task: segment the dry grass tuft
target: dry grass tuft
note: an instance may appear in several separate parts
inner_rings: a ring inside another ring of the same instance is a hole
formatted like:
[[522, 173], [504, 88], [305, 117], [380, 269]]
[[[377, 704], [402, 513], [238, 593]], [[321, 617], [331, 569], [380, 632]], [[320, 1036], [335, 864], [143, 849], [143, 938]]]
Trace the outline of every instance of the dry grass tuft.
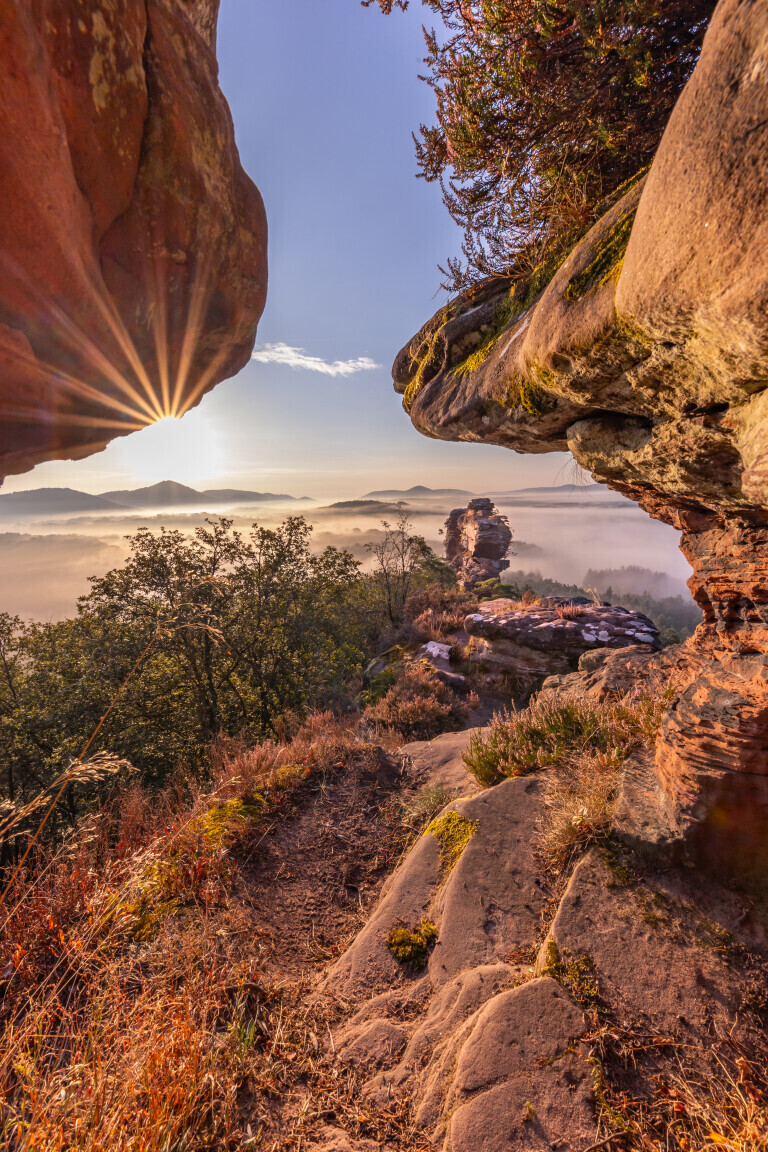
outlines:
[[474, 736], [464, 757], [468, 769], [483, 786], [491, 786], [502, 779], [544, 769], [544, 816], [537, 844], [548, 868], [559, 873], [567, 869], [574, 858], [590, 844], [607, 834], [611, 816], [611, 807], [622, 765], [632, 751], [654, 741], [667, 703], [666, 697], [643, 697], [603, 703], [569, 697], [557, 702], [535, 702], [522, 712], [496, 716], [488, 727]]
[[[319, 1105], [296, 1108], [285, 1135], [272, 1113], [283, 1095], [292, 1109], [306, 1083], [347, 1121], [356, 1112], [357, 1084], [333, 1071], [318, 1043], [318, 1028], [296, 993], [253, 968], [251, 942], [259, 927], [237, 897], [239, 856], [255, 851], [264, 821], [297, 798], [305, 783], [315, 789], [351, 762], [374, 762], [376, 750], [356, 737], [351, 725], [320, 714], [301, 726], [292, 740], [270, 742], [250, 750], [220, 746], [217, 750], [214, 791], [185, 797], [178, 788], [150, 797], [135, 785], [114, 805], [82, 826], [56, 853], [37, 845], [11, 886], [0, 916], [0, 1147], [19, 1152], [29, 1149], [75, 1149], [85, 1152], [255, 1148], [268, 1131], [281, 1134], [273, 1147], [298, 1147]], [[375, 1120], [388, 1138], [398, 1133], [401, 1119]]]
[[574, 620], [586, 614], [586, 606], [577, 604], [560, 604], [555, 607], [556, 614], [560, 619], [569, 620]]
[[401, 821], [404, 828], [411, 836], [419, 833], [438, 816], [443, 809], [456, 798], [457, 790], [450, 789], [441, 782], [422, 787], [414, 798], [407, 803], [403, 805]]
[[[614, 1134], [604, 1142], [617, 1149], [675, 1152], [764, 1152], [768, 1144], [768, 1048], [762, 1028], [753, 1029], [750, 1042], [738, 1041], [731, 1036], [717, 1042], [710, 1051], [696, 1053], [677, 1046], [671, 1039], [658, 1036], [643, 1037], [611, 1024], [594, 1035], [596, 1056], [592, 1057], [596, 1098], [601, 1126]], [[613, 1085], [614, 1072], [622, 1070], [631, 1074], [649, 1057], [658, 1069], [650, 1074], [645, 1090], [628, 1092]], [[658, 1055], [667, 1056], [659, 1065]]]

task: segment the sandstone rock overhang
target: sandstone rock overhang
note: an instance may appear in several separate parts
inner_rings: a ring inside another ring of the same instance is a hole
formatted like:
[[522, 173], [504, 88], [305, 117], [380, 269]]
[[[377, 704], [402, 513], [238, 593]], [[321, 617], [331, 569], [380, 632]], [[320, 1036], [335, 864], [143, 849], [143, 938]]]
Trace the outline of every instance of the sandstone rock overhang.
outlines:
[[[495, 443], [523, 453], [566, 450], [597, 479], [639, 502], [651, 514], [683, 530], [682, 548], [695, 570], [689, 585], [705, 616], [692, 643], [699, 672], [671, 710], [656, 751], [656, 770], [671, 810], [690, 814], [693, 825], [712, 829], [713, 840], [698, 835], [701, 852], [726, 867], [768, 869], [768, 488], [768, 5], [750, 0], [720, 0], [707, 33], [698, 65], [677, 103], [653, 163], [574, 247], [543, 289], [490, 281], [439, 311], [397, 356], [392, 374], [416, 428], [429, 437]], [[740, 836], [738, 796], [764, 813], [762, 836]]]
[[101, 449], [110, 439], [191, 407], [215, 384], [238, 371], [248, 360], [265, 300], [267, 279], [266, 220], [260, 193], [241, 168], [230, 111], [218, 85], [215, 37], [219, 0], [47, 0], [39, 4], [9, 0], [0, 14], [0, 51], [5, 65], [0, 86], [5, 116], [0, 158], [0, 478], [52, 458], [76, 458]]

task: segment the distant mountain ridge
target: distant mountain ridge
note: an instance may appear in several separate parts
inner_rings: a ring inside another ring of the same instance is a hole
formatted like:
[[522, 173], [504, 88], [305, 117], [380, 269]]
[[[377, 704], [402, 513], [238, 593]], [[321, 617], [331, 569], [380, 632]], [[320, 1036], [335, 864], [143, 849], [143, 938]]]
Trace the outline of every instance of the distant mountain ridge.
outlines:
[[431, 489], [422, 485], [416, 485], [407, 490], [389, 490], [373, 491], [365, 494], [361, 499], [375, 498], [384, 498], [388, 499], [414, 497], [473, 497], [473, 492], [455, 489]]
[[0, 517], [5, 518], [21, 515], [51, 515], [78, 512], [109, 512], [185, 506], [210, 506], [241, 503], [276, 503], [297, 504], [312, 503], [308, 497], [297, 498], [284, 494], [264, 493], [231, 489], [199, 491], [173, 481], [164, 481], [157, 484], [133, 490], [118, 490], [97, 494], [90, 494], [67, 488], [44, 488], [5, 494], [0, 493]]
[[174, 481], [163, 481], [151, 486], [132, 490], [116, 490], [100, 494], [102, 498], [122, 507], [132, 508], [163, 507], [198, 504], [203, 500], [209, 503], [223, 504], [250, 501], [261, 503], [281, 502], [292, 503], [303, 503], [309, 501], [308, 497], [296, 498], [286, 494], [263, 493], [245, 490], [221, 489], [199, 491]]

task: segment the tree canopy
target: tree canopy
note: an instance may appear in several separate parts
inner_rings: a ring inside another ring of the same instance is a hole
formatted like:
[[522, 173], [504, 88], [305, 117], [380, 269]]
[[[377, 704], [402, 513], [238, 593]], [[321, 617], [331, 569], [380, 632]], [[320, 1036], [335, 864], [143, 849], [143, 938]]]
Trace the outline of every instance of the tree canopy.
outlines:
[[[524, 275], [564, 246], [595, 219], [607, 198], [650, 163], [676, 99], [695, 65], [715, 0], [421, 0], [442, 21], [439, 30], [424, 30], [427, 50], [425, 79], [436, 95], [436, 122], [414, 137], [420, 176], [440, 183], [451, 216], [464, 229], [463, 260], [450, 260], [443, 271], [448, 289], [463, 289], [480, 275]], [[408, 0], [361, 0], [365, 7], [376, 3], [384, 13], [409, 7]]]

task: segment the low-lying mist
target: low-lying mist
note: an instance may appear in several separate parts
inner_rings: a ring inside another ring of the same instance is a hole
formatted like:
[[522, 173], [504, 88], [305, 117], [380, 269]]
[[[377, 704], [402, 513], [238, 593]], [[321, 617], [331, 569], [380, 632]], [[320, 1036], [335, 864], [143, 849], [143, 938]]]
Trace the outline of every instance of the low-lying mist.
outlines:
[[[684, 583], [691, 571], [678, 547], [679, 532], [650, 518], [631, 502], [596, 486], [583, 489], [492, 494], [500, 511], [507, 516], [514, 535], [510, 558], [510, 570], [529, 570], [559, 581], [597, 588], [610, 584], [614, 592], [648, 592], [658, 595], [689, 595]], [[4, 524], [8, 531], [0, 532], [0, 611], [38, 619], [61, 619], [75, 612], [77, 597], [88, 591], [88, 579], [121, 564], [129, 552], [125, 538], [143, 525], [158, 531], [163, 527], [190, 533], [207, 519], [204, 511], [170, 511], [39, 517], [24, 523]], [[289, 508], [268, 506], [234, 508], [226, 513], [243, 532], [255, 521], [270, 528], [292, 514], [301, 514], [314, 525], [313, 545], [318, 551], [330, 545], [348, 550], [364, 564], [370, 559], [365, 545], [381, 536], [380, 520], [393, 520], [399, 511], [395, 502], [346, 501], [340, 506]], [[408, 502], [405, 506], [416, 532], [424, 536], [438, 554], [443, 554], [442, 526], [454, 502], [445, 499]], [[615, 569], [643, 568], [644, 573], [624, 575], [617, 583]], [[657, 572], [653, 588], [636, 586], [648, 582], [647, 569]], [[208, 516], [222, 515], [220, 508]]]

